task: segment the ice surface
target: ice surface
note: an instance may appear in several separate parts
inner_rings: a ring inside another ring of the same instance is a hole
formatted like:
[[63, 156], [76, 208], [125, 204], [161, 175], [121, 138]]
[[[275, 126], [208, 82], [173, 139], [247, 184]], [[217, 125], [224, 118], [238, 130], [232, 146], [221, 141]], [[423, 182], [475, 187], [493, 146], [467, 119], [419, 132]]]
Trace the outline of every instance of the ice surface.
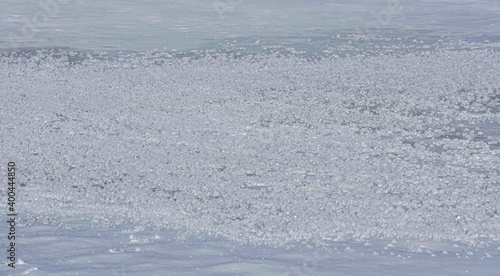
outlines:
[[[8, 161], [16, 161], [18, 172], [18, 269], [0, 266], [0, 275], [146, 275], [309, 275], [495, 275], [500, 269], [499, 217], [500, 89], [500, 6], [497, 0], [384, 1], [380, 0], [163, 1], [154, 0], [4, 1], [0, 4], [0, 53], [0, 79], [1, 171]], [[2, 202], [6, 202], [5, 189], [0, 190]]]
[[[317, 248], [299, 245], [287, 248], [280, 248], [242, 244], [221, 238], [184, 236], [181, 232], [173, 230], [150, 230], [127, 224], [110, 228], [91, 228], [88, 221], [62, 219], [66, 227], [39, 224], [21, 225], [22, 233], [19, 237], [21, 242], [18, 249], [23, 261], [15, 270], [20, 272], [14, 275], [189, 275], [369, 275], [412, 275], [424, 273], [428, 275], [494, 275], [498, 270], [499, 251], [485, 247], [476, 248], [457, 243], [421, 241], [409, 242], [402, 240], [381, 240], [370, 243], [336, 242], [327, 247]], [[0, 271], [4, 276], [13, 270], [2, 264]]]
[[[97, 268], [127, 274], [150, 268], [156, 274], [172, 264], [180, 272], [193, 271], [198, 265], [215, 274], [223, 270], [289, 273], [327, 272], [333, 270], [332, 253], [338, 273], [390, 271], [384, 264], [399, 262], [421, 267], [427, 264], [432, 273], [462, 272], [468, 269], [488, 273], [498, 258], [500, 191], [498, 170], [499, 156], [500, 56], [496, 42], [450, 44], [439, 42], [429, 50], [406, 51], [405, 45], [397, 49], [373, 49], [339, 58], [340, 48], [320, 56], [305, 56], [295, 53], [226, 54], [218, 50], [189, 53], [158, 52], [111, 57], [54, 50], [4, 54], [0, 59], [0, 95], [4, 100], [0, 112], [2, 156], [16, 162], [19, 172], [19, 212], [26, 226], [24, 265], [30, 275], [65, 274], [82, 268], [84, 263], [92, 262], [92, 267], [83, 271], [91, 275]], [[232, 246], [243, 242], [245, 254], [279, 245], [260, 262], [242, 256], [242, 263], [229, 260], [231, 254], [217, 247], [226, 242]], [[201, 241], [185, 252], [160, 237], [172, 236], [175, 228], [192, 240], [195, 233]], [[72, 254], [60, 257], [71, 262], [60, 266], [54, 255], [43, 255], [29, 248], [40, 248], [45, 243]], [[173, 247], [180, 256], [201, 254], [195, 266], [189, 266], [185, 258], [171, 259], [168, 254]], [[75, 230], [64, 230], [72, 220], [86, 219], [99, 228], [88, 230], [89, 224], [77, 225]], [[328, 254], [307, 260], [324, 245]], [[446, 272], [439, 264], [444, 260], [457, 266]], [[127, 264], [138, 255], [137, 265], [113, 266], [109, 263]], [[481, 260], [480, 264], [460, 261], [459, 257]], [[75, 243], [81, 250], [68, 248]], [[225, 257], [211, 258], [222, 252]], [[213, 243], [205, 249], [203, 243]]]
[[[194, 0], [171, 0], [167, 2], [160, 0], [138, 0], [116, 1], [83, 0], [60, 1], [56, 0], [16, 1], [0, 2], [0, 49], [16, 49], [26, 47], [41, 47], [45, 49], [53, 47], [106, 51], [132, 50], [151, 51], [155, 49], [180, 50], [207, 49], [225, 40], [233, 42], [249, 39], [244, 45], [271, 41], [275, 44], [308, 47], [316, 45], [319, 39], [345, 33], [363, 32], [367, 25], [374, 27], [367, 33], [383, 29], [394, 31], [409, 30], [428, 35], [433, 34], [462, 37], [466, 35], [478, 36], [491, 35], [497, 39], [500, 35], [500, 6], [497, 0], [391, 0], [340, 0], [334, 1], [312, 0], [216, 0], [212, 1]], [[332, 46], [335, 41], [329, 41]]]
[[[169, 230], [151, 230], [127, 224], [109, 228], [91, 228], [88, 221], [61, 219], [65, 226], [61, 227], [39, 224], [21, 225], [22, 233], [18, 249], [23, 258], [17, 267], [18, 275], [140, 275], [145, 273], [149, 275], [184, 275], [188, 274], [209, 275], [381, 275], [412, 275], [424, 273], [428, 275], [494, 275], [498, 270], [499, 249], [485, 247], [471, 247], [463, 244], [432, 241], [380, 240], [370, 243], [338, 242], [319, 248], [297, 245], [287, 248], [280, 248], [243, 244], [216, 237], [201, 237], [185, 236], [181, 231]], [[0, 267], [1, 275], [11, 275], [12, 270], [4, 265]]]

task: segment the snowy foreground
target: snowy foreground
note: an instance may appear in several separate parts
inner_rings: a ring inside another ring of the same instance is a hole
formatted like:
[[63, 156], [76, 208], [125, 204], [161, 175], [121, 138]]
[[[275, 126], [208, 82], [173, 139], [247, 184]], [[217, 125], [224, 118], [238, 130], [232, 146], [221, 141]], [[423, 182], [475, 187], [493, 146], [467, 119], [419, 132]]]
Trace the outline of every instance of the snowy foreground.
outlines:
[[375, 240], [369, 243], [348, 241], [334, 243], [327, 247], [319, 248], [312, 248], [302, 245], [286, 248], [279, 248], [236, 243], [222, 238], [186, 236], [177, 231], [170, 230], [152, 231], [139, 226], [123, 225], [118, 227], [100, 228], [90, 228], [87, 222], [77, 222], [64, 219], [67, 228], [48, 225], [21, 226], [21, 237], [20, 255], [23, 263], [14, 270], [5, 266], [0, 267], [1, 275], [178, 275], [348, 275], [498, 275], [500, 257], [498, 243], [492, 248], [483, 247], [475, 248], [463, 244], [431, 241]]
[[428, 51], [398, 52], [338, 57], [307, 58], [294, 55], [266, 54], [235, 56], [207, 53], [183, 57], [163, 53], [125, 56], [114, 60], [69, 53], [41, 52], [33, 55], [0, 57], [0, 91], [3, 103], [0, 109], [2, 172], [8, 161], [14, 161], [18, 170], [19, 241], [18, 256], [23, 262], [15, 270], [0, 266], [0, 274], [59, 275], [103, 275], [228, 274], [255, 275], [269, 274], [380, 275], [493, 275], [500, 270], [500, 179], [498, 167], [500, 160], [500, 52], [489, 50], [499, 45], [462, 45]]

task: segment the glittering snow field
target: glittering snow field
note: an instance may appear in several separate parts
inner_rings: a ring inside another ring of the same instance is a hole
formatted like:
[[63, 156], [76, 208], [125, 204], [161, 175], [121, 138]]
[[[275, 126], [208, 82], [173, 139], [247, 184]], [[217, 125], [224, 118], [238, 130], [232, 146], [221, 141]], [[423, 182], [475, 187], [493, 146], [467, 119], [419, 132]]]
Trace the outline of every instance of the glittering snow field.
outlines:
[[[270, 41], [251, 40], [252, 47], [237, 47], [250, 41], [231, 40], [204, 51], [130, 51], [112, 54], [68, 49], [11, 49], [0, 55], [0, 107], [2, 172], [6, 172], [9, 160], [17, 163], [17, 269], [1, 265], [0, 274], [9, 275], [315, 275], [494, 275], [500, 271], [500, 44], [498, 40], [474, 39], [421, 41], [418, 37], [340, 34], [330, 38], [328, 48], [322, 40], [323, 51], [311, 54], [286, 45], [272, 46]], [[2, 202], [7, 203], [7, 190], [2, 188]]]
[[[268, 246], [289, 246], [297, 243], [321, 246], [347, 242], [347, 248], [369, 243], [361, 252], [369, 251], [369, 261], [378, 262], [371, 254], [396, 255], [392, 261], [401, 262], [411, 251], [447, 259], [446, 252], [464, 258], [482, 259], [498, 255], [498, 248], [489, 244], [500, 239], [499, 140], [500, 53], [494, 51], [480, 50], [442, 50], [371, 56], [308, 58], [271, 54], [233, 58], [219, 54], [180, 58], [147, 55], [108, 60], [83, 57], [77, 61], [70, 52], [60, 55], [40, 52], [28, 57], [3, 56], [1, 60], [2, 98], [3, 155], [15, 160], [19, 168], [19, 200], [23, 217], [34, 234], [21, 239], [20, 253], [26, 252], [26, 264], [30, 254], [43, 253], [44, 258], [32, 258], [33, 266], [57, 271], [91, 261], [91, 269], [117, 269], [105, 264], [130, 258], [120, 269], [129, 272], [162, 266], [188, 270], [198, 265], [210, 272], [220, 266], [237, 271], [273, 271], [286, 249], [269, 261], [248, 260], [240, 265], [213, 263], [212, 255], [224, 263], [231, 254], [219, 241], [220, 249], [201, 246], [215, 242], [211, 238], [186, 245], [194, 251], [175, 255], [207, 254], [190, 268], [188, 258], [170, 259], [164, 249], [173, 246], [154, 231], [146, 231], [140, 239], [141, 231], [132, 231], [128, 237], [111, 225], [133, 224], [141, 229], [183, 229], [188, 234], [213, 235], [233, 241]], [[106, 227], [124, 237], [99, 238], [103, 230], [71, 231], [51, 226], [29, 226], [35, 222], [64, 224], [62, 218], [89, 219], [96, 225]], [[67, 244], [90, 238], [97, 248], [82, 242], [83, 250], [63, 264], [57, 264], [67, 256], [64, 240]], [[477, 247], [481, 253], [457, 250], [455, 243]], [[351, 262], [358, 263], [359, 256], [346, 254], [352, 258]], [[376, 246], [381, 240], [387, 240], [388, 245]], [[302, 262], [289, 255], [287, 261]], [[284, 273], [289, 265], [281, 264]]]

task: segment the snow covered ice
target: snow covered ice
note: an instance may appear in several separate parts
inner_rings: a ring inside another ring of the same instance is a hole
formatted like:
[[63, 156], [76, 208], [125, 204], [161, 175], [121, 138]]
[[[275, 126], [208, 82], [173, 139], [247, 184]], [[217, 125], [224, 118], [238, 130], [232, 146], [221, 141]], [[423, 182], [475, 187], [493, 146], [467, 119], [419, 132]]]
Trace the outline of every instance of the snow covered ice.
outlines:
[[[2, 170], [6, 172], [6, 161], [16, 161], [19, 217], [18, 269], [0, 266], [1, 275], [145, 275], [191, 274], [208, 275], [417, 275], [493, 275], [500, 270], [500, 170], [500, 42], [497, 35], [457, 37], [440, 35], [438, 29], [411, 35], [401, 30], [378, 33], [341, 32], [334, 34], [322, 32], [306, 40], [306, 27], [297, 39], [290, 36], [278, 43], [268, 37], [229, 33], [230, 39], [218, 39], [194, 49], [150, 51], [91, 49], [35, 47], [25, 41], [26, 48], [6, 49], [0, 56], [0, 109]], [[482, 23], [497, 23], [498, 19], [486, 12]], [[488, 1], [481, 1], [480, 10], [486, 10]], [[468, 4], [450, 6], [459, 11]], [[442, 18], [439, 24], [445, 27], [450, 23]], [[190, 25], [192, 36], [200, 30]], [[416, 19], [406, 12], [408, 23]], [[6, 189], [1, 189], [2, 198], [6, 201]], [[463, 31], [458, 24], [451, 31]], [[228, 21], [236, 15], [227, 12]], [[432, 10], [432, 3], [421, 4]], [[188, 45], [202, 45], [197, 40]]]
[[[328, 246], [329, 242], [366, 241], [385, 239], [418, 244], [415, 240], [444, 241], [449, 247], [455, 242], [482, 248], [499, 239], [499, 113], [500, 55], [496, 50], [445, 50], [365, 56], [309, 58], [292, 55], [262, 54], [233, 58], [220, 54], [175, 58], [164, 57], [164, 53], [105, 59], [86, 57], [70, 63], [71, 53], [39, 51], [28, 57], [6, 54], [1, 59], [2, 98], [11, 99], [2, 107], [3, 155], [17, 161], [22, 181], [19, 199], [26, 221], [61, 224], [60, 218], [88, 219], [103, 227], [130, 223], [152, 229], [183, 229], [189, 233], [212, 234], [237, 242], [284, 246], [296, 243]], [[487, 255], [499, 255], [494, 248]]]

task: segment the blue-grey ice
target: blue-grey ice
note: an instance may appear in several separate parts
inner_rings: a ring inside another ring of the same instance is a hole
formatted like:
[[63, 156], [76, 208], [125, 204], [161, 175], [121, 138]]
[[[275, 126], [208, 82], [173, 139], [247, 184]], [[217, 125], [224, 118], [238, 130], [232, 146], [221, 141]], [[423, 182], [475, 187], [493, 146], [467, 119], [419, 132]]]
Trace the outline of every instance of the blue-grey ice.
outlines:
[[[411, 275], [424, 270], [431, 274], [454, 274], [491, 275], [500, 269], [500, 172], [500, 44], [498, 29], [498, 3], [485, 1], [400, 1], [398, 9], [391, 12], [382, 2], [340, 1], [335, 4], [324, 1], [257, 4], [231, 0], [223, 13], [217, 6], [199, 3], [186, 13], [199, 21], [183, 20], [175, 9], [165, 10], [169, 21], [159, 15], [164, 7], [156, 0], [145, 6], [130, 0], [107, 18], [116, 24], [106, 34], [95, 32], [90, 37], [76, 16], [76, 7], [103, 12], [117, 6], [114, 1], [63, 4], [32, 36], [18, 28], [20, 17], [6, 16], [0, 30], [8, 34], [0, 38], [0, 80], [1, 170], [5, 173], [7, 161], [15, 161], [18, 169], [19, 260], [16, 272], [2, 264], [0, 272], [36, 275], [141, 275], [146, 270], [152, 275], [178, 274], [241, 275], [333, 275]], [[318, 17], [292, 29], [293, 18], [300, 17], [301, 6], [307, 12], [320, 12]], [[380, 28], [376, 30], [363, 29], [363, 16], [372, 16]], [[372, 9], [391, 17], [390, 25], [378, 20]], [[137, 15], [127, 20], [116, 16], [128, 10], [137, 10]], [[104, 32], [102, 17], [95, 13], [94, 28]], [[187, 9], [181, 1], [173, 1], [173, 8]], [[21, 3], [12, 10], [29, 7], [35, 13], [36, 7]], [[74, 27], [73, 40], [61, 34]], [[332, 30], [317, 24], [333, 20]], [[137, 40], [144, 34], [142, 42], [122, 38], [123, 32]], [[338, 11], [336, 19], [328, 18], [327, 11]], [[146, 31], [144, 21], [157, 27]], [[6, 191], [1, 189], [2, 202], [6, 202]], [[349, 22], [345, 28], [333, 23]], [[208, 28], [211, 37], [202, 36]], [[436, 13], [436, 8], [450, 8]], [[75, 16], [75, 23], [65, 21]]]

